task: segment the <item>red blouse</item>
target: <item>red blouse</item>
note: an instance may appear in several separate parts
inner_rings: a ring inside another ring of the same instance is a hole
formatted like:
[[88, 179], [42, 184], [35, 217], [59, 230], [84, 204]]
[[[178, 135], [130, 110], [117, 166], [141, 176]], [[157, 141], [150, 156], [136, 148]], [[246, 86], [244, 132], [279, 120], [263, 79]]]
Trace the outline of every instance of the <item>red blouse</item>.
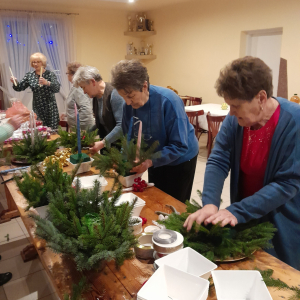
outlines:
[[279, 104], [272, 116], [265, 125], [261, 128], [257, 130], [251, 130], [250, 127], [244, 127], [243, 134], [243, 141], [240, 165], [240, 188], [242, 199], [251, 196], [258, 191], [263, 187], [264, 176], [268, 161], [269, 154], [271, 146], [272, 138], [276, 128], [279, 119], [280, 111], [280, 106]]

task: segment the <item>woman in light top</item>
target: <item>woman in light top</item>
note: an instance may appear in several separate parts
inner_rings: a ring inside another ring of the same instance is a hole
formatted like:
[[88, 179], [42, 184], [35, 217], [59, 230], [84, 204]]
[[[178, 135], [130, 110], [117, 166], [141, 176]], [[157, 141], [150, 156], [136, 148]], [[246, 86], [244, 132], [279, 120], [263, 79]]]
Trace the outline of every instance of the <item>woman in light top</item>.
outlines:
[[[72, 87], [66, 101], [66, 115], [61, 114], [61, 120], [66, 116], [67, 118], [68, 125], [72, 127], [76, 126], [75, 109], [75, 103], [79, 114], [80, 124], [81, 129], [87, 130], [93, 127], [95, 123], [93, 116], [92, 105], [91, 99], [84, 93], [81, 87], [77, 88], [73, 86]], [[72, 83], [74, 75], [79, 67], [81, 67], [81, 64], [77, 62], [73, 62], [68, 64], [67, 69], [68, 80]]]
[[[25, 74], [24, 78], [19, 82], [14, 78], [17, 84], [16, 86], [13, 84], [13, 89], [16, 91], [22, 91], [29, 87], [30, 87], [33, 93], [33, 110], [37, 115], [38, 119], [40, 119], [43, 123], [43, 125], [56, 129], [58, 125], [59, 119], [59, 115], [56, 100], [54, 94], [59, 92], [60, 88], [60, 84], [58, 83], [56, 75], [52, 72], [45, 69], [47, 65], [47, 60], [45, 56], [41, 53], [35, 53], [30, 56], [30, 64], [34, 71], [29, 72]], [[13, 76], [10, 80], [13, 83]], [[42, 77], [41, 74], [41, 68], [42, 70]]]

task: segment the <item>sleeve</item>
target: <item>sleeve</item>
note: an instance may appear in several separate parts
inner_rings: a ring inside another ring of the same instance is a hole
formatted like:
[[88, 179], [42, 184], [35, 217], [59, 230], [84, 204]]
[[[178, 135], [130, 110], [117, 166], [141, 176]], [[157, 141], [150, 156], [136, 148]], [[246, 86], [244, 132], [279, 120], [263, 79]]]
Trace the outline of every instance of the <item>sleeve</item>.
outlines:
[[[300, 136], [299, 129], [295, 128], [286, 129], [287, 135], [283, 137], [282, 143], [284, 143], [284, 147], [281, 147], [280, 152], [284, 154], [271, 182], [270, 182], [252, 196], [243, 199], [242, 201], [231, 204], [227, 209], [237, 218], [239, 223], [245, 223], [252, 219], [257, 219], [262, 217], [294, 198], [300, 192], [300, 163], [299, 159], [300, 155], [299, 142]], [[277, 159], [276, 156], [271, 158], [274, 164]]]
[[113, 113], [116, 123], [116, 125], [110, 133], [104, 138], [106, 142], [110, 144], [119, 139], [122, 134], [122, 123], [123, 109], [124, 99], [120, 96], [116, 90], [113, 90], [111, 96], [111, 105]]
[[230, 168], [230, 158], [231, 150], [232, 146], [230, 140], [230, 134], [232, 126], [231, 122], [231, 118], [226, 117], [216, 138], [214, 147], [212, 152], [207, 162], [205, 172], [203, 189], [202, 198], [203, 205], [211, 204], [215, 204], [218, 208], [220, 204], [220, 200], [225, 179], [227, 178]]
[[29, 77], [30, 73], [26, 73], [28, 74], [25, 74], [24, 78], [19, 82], [17, 80], [17, 85], [16, 87], [13, 83], [13, 89], [16, 91], [23, 91], [28, 87], [29, 87], [30, 83], [29, 85]]
[[11, 124], [7, 123], [1, 126], [0, 127], [0, 140], [1, 144], [3, 142], [11, 136], [12, 136], [13, 133], [15, 129], [14, 128]]
[[50, 72], [50, 86], [46, 86], [46, 88], [50, 89], [50, 91], [54, 93], [58, 93], [60, 89], [60, 85], [55, 74], [52, 72]]
[[80, 118], [80, 123], [82, 123], [82, 125], [91, 124], [92, 122], [93, 115], [92, 112], [91, 104], [89, 99], [83, 92], [80, 88], [77, 88], [73, 95], [75, 101], [78, 108], [78, 110]]

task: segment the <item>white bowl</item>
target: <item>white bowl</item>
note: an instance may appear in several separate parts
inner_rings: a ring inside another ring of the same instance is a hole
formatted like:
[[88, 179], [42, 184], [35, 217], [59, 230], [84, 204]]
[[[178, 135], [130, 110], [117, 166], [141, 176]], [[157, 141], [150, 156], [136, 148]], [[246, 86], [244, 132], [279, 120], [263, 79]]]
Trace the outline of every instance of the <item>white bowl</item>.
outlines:
[[116, 205], [119, 205], [125, 202], [127, 202], [132, 203], [136, 197], [138, 198], [138, 199], [133, 209], [132, 213], [132, 217], [139, 217], [140, 214], [143, 207], [145, 206], [146, 202], [140, 198], [135, 195], [136, 194], [130, 193], [124, 193], [126, 194], [122, 194], [118, 199], [116, 203]]
[[94, 186], [94, 182], [96, 179], [99, 183], [100, 182], [101, 187], [106, 186], [108, 183], [104, 177], [103, 176], [95, 175], [90, 175], [92, 176], [76, 177], [75, 176], [73, 183], [76, 184], [77, 178], [80, 182], [81, 188], [88, 189], [92, 189]]
[[126, 187], [130, 187], [134, 184], [134, 180], [135, 178], [142, 177], [143, 173], [138, 173], [136, 174], [124, 177], [120, 175], [118, 177], [119, 181], [122, 185]]
[[178, 270], [166, 265], [164, 265], [155, 272], [140, 290], [137, 295], [137, 299], [142, 300], [168, 300], [172, 299], [181, 300], [207, 300], [208, 295], [209, 282], [201, 278]]
[[238, 300], [242, 299], [253, 300], [273, 300], [265, 284], [259, 271], [251, 270], [235, 270], [231, 271], [219, 270], [215, 270], [217, 271], [212, 271], [212, 275], [216, 291], [217, 299], [223, 299]]
[[[90, 171], [90, 170], [92, 163], [94, 160], [93, 158], [89, 158], [91, 159], [90, 161], [81, 163], [81, 165], [78, 170], [76, 174], [78, 174]], [[74, 168], [78, 165], [77, 164], [73, 164], [70, 162], [70, 158], [65, 159], [68, 161], [70, 166], [71, 166], [72, 169], [76, 169]]]
[[218, 267], [216, 265], [206, 258], [191, 248], [187, 247], [177, 251], [173, 253], [161, 258], [156, 260], [155, 263], [160, 267], [164, 265], [168, 265], [174, 268], [196, 276], [200, 276], [205, 279], [208, 279], [212, 271]]

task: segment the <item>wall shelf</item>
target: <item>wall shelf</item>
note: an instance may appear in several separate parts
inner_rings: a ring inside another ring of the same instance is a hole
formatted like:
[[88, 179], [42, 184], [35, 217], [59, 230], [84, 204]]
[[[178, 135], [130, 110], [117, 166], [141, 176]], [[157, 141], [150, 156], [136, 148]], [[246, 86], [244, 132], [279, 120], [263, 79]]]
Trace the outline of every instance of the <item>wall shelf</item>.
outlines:
[[134, 59], [143, 60], [147, 60], [156, 59], [156, 55], [127, 55], [124, 57], [128, 60]]
[[156, 34], [156, 31], [140, 31], [142, 32], [136, 31], [128, 31], [124, 32], [125, 37], [126, 36], [129, 36], [137, 38], [145, 38]]

